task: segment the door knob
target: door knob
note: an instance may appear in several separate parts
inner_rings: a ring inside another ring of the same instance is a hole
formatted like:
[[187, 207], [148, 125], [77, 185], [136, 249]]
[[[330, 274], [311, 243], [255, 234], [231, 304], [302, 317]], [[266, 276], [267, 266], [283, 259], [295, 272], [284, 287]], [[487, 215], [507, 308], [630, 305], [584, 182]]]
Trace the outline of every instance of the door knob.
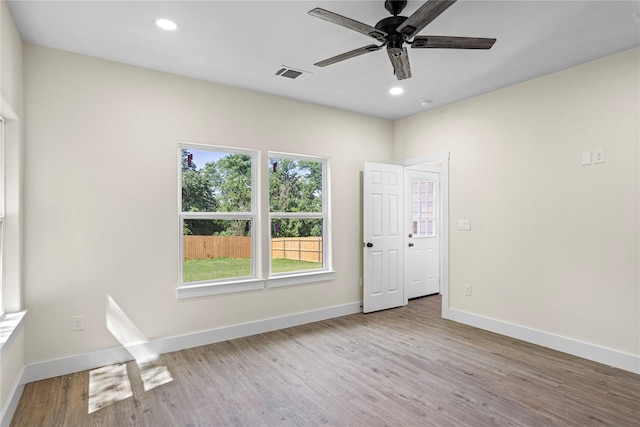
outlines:
[[409, 238], [412, 238], [413, 236], [412, 232], [411, 234], [410, 232], [408, 235]]
[[366, 246], [369, 248], [373, 247], [373, 244], [369, 242], [365, 244], [367, 245]]
[[413, 247], [415, 245], [413, 243], [409, 243], [408, 245], [409, 247]]

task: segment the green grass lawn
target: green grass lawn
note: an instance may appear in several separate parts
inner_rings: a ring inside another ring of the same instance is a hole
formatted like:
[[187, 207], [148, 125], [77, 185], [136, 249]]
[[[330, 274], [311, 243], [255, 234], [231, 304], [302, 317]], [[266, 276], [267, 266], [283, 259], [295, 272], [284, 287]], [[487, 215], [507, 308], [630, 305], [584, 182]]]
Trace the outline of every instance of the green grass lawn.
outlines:
[[[183, 268], [183, 278], [184, 282], [189, 282], [220, 279], [247, 276], [251, 276], [250, 265], [250, 259], [242, 258], [207, 258], [195, 260], [185, 260]], [[322, 263], [291, 260], [287, 259], [272, 259], [272, 273], [279, 273], [296, 271], [318, 269], [322, 268]]]

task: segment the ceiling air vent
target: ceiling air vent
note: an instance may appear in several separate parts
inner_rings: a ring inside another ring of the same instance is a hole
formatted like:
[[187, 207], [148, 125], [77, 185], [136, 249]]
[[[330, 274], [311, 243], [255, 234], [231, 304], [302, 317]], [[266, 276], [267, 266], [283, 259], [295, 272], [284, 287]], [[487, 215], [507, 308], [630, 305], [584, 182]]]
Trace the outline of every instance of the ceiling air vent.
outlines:
[[286, 66], [281, 66], [275, 73], [276, 76], [278, 76], [294, 80], [302, 80], [312, 75], [312, 73], [305, 71]]

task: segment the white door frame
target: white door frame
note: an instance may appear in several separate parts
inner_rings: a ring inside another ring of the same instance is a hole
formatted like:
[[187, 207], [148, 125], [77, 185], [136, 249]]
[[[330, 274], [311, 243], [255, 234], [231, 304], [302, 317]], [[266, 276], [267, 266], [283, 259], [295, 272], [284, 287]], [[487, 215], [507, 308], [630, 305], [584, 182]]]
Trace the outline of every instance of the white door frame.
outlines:
[[449, 261], [448, 257], [449, 251], [449, 206], [448, 202], [449, 190], [448, 178], [449, 156], [449, 151], [423, 157], [404, 159], [394, 163], [404, 166], [431, 165], [437, 164], [441, 167], [440, 174], [440, 183], [441, 187], [440, 196], [441, 240], [440, 261], [441, 287], [442, 303], [442, 312], [441, 317], [445, 319], [449, 319], [449, 282], [448, 278], [449, 268]]

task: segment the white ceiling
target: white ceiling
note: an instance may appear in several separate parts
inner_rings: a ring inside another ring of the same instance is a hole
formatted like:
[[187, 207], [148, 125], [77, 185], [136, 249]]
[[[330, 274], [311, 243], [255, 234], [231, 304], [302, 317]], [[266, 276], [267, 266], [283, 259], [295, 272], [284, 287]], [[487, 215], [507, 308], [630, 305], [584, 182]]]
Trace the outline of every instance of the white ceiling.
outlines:
[[[408, 49], [413, 78], [397, 82], [385, 50], [380, 50], [322, 68], [314, 67], [314, 63], [353, 49], [377, 43], [374, 39], [306, 14], [314, 7], [321, 7], [372, 26], [389, 15], [381, 1], [262, 0], [258, 1], [104, 1], [8, 0], [9, 8], [24, 40], [41, 45], [176, 74], [390, 119], [397, 119], [563, 69], [640, 45], [640, 0], [594, 1], [459, 0], [423, 30], [419, 35], [442, 35], [498, 38], [491, 50]], [[292, 80], [274, 75], [282, 65], [314, 73], [307, 78]], [[170, 33], [157, 28], [153, 21], [161, 16], [178, 22], [179, 30]], [[391, 96], [387, 90], [399, 83], [406, 91], [402, 96]], [[409, 16], [423, 1], [411, 1], [401, 15]], [[419, 102], [425, 99], [434, 101], [425, 108]]]

